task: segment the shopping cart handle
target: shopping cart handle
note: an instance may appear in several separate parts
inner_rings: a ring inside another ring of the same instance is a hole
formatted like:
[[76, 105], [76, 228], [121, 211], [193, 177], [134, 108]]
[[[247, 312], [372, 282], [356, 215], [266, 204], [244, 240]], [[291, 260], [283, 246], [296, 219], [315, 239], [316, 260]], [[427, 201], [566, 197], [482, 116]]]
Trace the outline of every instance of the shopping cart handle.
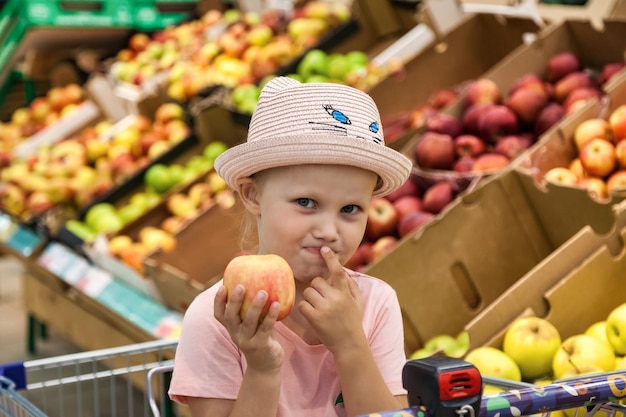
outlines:
[[4, 377], [12, 381], [15, 385], [14, 389], [18, 390], [25, 389], [27, 385], [26, 384], [26, 374], [24, 364], [23, 362], [13, 362], [15, 363], [0, 364], [0, 376]]
[[407, 408], [390, 411], [375, 413], [359, 416], [360, 417], [421, 417], [427, 417], [424, 407], [413, 407], [411, 408]]

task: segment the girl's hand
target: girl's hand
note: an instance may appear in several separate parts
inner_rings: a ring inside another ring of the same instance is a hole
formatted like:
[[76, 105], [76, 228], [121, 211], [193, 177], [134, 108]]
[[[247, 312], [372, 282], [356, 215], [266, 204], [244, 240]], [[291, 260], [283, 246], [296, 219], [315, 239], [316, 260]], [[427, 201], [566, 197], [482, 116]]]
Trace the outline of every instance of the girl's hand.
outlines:
[[214, 310], [215, 317], [227, 330], [232, 340], [242, 351], [246, 358], [248, 368], [260, 371], [273, 371], [281, 367], [284, 354], [282, 347], [272, 336], [273, 329], [279, 312], [279, 304], [276, 302], [271, 305], [268, 313], [263, 320], [259, 321], [262, 311], [267, 299], [267, 294], [264, 290], [257, 293], [243, 320], [239, 316], [245, 293], [244, 286], [237, 285], [231, 295], [227, 298], [227, 292], [224, 286], [219, 289], [215, 297]]
[[329, 269], [329, 276], [327, 280], [321, 277], [315, 278], [307, 289], [303, 292], [304, 300], [299, 303], [298, 307], [300, 312], [308, 321], [315, 331], [318, 337], [333, 354], [341, 349], [349, 349], [362, 342], [366, 342], [362, 326], [363, 306], [360, 291], [356, 282], [348, 277], [334, 252], [327, 247], [322, 247], [321, 253]]

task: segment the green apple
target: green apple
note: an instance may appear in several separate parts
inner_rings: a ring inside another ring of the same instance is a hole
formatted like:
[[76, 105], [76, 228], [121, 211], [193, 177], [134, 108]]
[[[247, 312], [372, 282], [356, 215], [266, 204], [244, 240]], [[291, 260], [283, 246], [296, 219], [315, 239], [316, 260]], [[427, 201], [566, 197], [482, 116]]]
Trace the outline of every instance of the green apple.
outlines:
[[319, 49], [312, 49], [304, 55], [297, 67], [297, 73], [301, 75], [303, 79], [307, 79], [314, 74], [328, 76], [329, 55], [324, 51]]
[[523, 317], [515, 320], [508, 328], [504, 336], [502, 350], [510, 356], [518, 364], [523, 379], [528, 380], [536, 379], [550, 374], [552, 370], [552, 361], [555, 354], [561, 345], [562, 341], [559, 331], [548, 321], [539, 317]]
[[113, 233], [119, 231], [124, 225], [123, 221], [120, 217], [116, 212], [102, 212], [95, 220], [93, 226], [92, 226], [96, 233]]
[[607, 336], [606, 320], [596, 322], [591, 325], [585, 330], [584, 334], [595, 337], [604, 342], [609, 344]]
[[455, 350], [457, 347], [457, 340], [452, 336], [446, 334], [442, 334], [433, 337], [426, 341], [424, 345], [424, 349], [432, 353], [443, 352], [448, 356], [448, 352]]
[[118, 209], [118, 215], [124, 224], [128, 223], [141, 216], [145, 211], [143, 207], [136, 205], [132, 204], [128, 204]]
[[410, 355], [409, 359], [411, 360], [420, 359], [431, 356], [434, 352], [428, 350], [424, 348], [421, 348], [416, 350]]
[[366, 53], [359, 51], [351, 51], [346, 54], [347, 59], [350, 61], [353, 70], [355, 69], [364, 68], [368, 65], [369, 59]]
[[507, 379], [514, 381], [521, 381], [521, 372], [516, 362], [508, 355], [501, 350], [494, 347], [485, 346], [475, 348], [468, 352], [464, 359], [468, 362], [472, 363], [479, 371], [483, 375]]
[[210, 162], [214, 162], [216, 158], [229, 148], [224, 142], [218, 141], [213, 141], [207, 144], [203, 150], [203, 155], [206, 160]]
[[244, 84], [238, 85], [233, 89], [232, 95], [232, 99], [233, 103], [236, 107], [249, 100], [258, 101], [258, 99], [260, 92], [259, 88], [253, 84]]
[[96, 237], [97, 233], [89, 226], [85, 223], [79, 221], [75, 219], [70, 219], [65, 223], [65, 228], [81, 239], [85, 242], [89, 243], [94, 241]]
[[169, 190], [171, 187], [173, 185], [168, 166], [163, 164], [154, 164], [145, 171], [144, 177], [144, 181], [147, 187], [153, 190], [158, 194], [162, 194]]
[[93, 228], [96, 222], [98, 217], [104, 214], [111, 213], [115, 213], [116, 209], [114, 205], [106, 202], [101, 202], [103, 203], [98, 203], [89, 208], [86, 213], [84, 220], [86, 224]]
[[606, 335], [610, 344], [618, 355], [622, 355], [626, 354], [626, 302], [614, 308], [609, 314], [606, 320]]
[[344, 80], [347, 73], [351, 71], [352, 67], [350, 60], [346, 56], [338, 53], [330, 55], [328, 62], [328, 77], [335, 80], [342, 81]]
[[576, 334], [566, 339], [561, 345], [554, 356], [552, 366], [555, 379], [561, 379], [568, 371], [575, 370], [581, 370], [593, 366], [597, 367], [605, 371], [614, 370], [616, 361], [615, 355], [612, 349], [607, 345], [593, 336], [582, 334]]

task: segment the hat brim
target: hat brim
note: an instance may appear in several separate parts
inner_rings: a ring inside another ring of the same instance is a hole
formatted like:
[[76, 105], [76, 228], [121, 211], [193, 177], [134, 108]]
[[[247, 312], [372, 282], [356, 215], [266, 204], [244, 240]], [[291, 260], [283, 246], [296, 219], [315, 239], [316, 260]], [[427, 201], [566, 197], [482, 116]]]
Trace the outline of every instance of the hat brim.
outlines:
[[409, 177], [413, 163], [404, 155], [386, 146], [372, 143], [363, 139], [343, 136], [327, 135], [321, 136], [317, 135], [305, 136], [300, 135], [296, 137], [290, 136], [278, 137], [240, 144], [225, 151], [215, 160], [215, 169], [231, 188], [235, 189], [240, 178], [248, 177], [256, 173], [273, 167], [309, 164], [324, 164], [353, 166], [374, 172], [381, 179], [373, 194], [374, 197], [381, 197], [392, 192], [401, 186]]

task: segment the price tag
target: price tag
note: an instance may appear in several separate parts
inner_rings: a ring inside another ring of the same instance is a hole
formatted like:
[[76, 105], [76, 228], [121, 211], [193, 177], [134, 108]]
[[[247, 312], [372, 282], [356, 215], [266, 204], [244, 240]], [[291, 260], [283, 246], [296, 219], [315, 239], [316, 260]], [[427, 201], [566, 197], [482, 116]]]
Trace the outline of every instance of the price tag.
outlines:
[[36, 248], [42, 243], [42, 238], [33, 231], [21, 225], [10, 216], [4, 213], [0, 213], [0, 242], [4, 243], [12, 249], [23, 256], [27, 257], [31, 255]]

